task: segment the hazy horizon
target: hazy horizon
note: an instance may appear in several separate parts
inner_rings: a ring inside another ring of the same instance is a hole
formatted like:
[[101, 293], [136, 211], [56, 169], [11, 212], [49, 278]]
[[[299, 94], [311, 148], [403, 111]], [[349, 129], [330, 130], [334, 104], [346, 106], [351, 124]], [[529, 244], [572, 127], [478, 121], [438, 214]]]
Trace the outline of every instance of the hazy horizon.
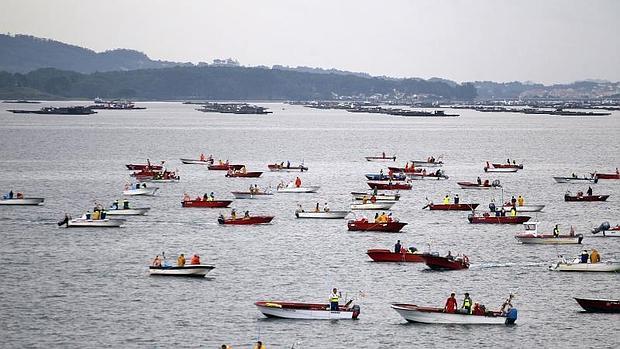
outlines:
[[367, 73], [374, 76], [440, 78], [458, 81], [525, 81], [549, 84], [588, 80], [620, 81], [620, 48], [616, 36], [620, 31], [620, 2], [616, 1], [487, 1], [391, 1], [386, 4], [369, 1], [299, 1], [295, 2], [277, 1], [246, 2], [234, 1], [215, 3], [200, 1], [123, 1], [115, 0], [104, 2], [69, 0], [53, 1], [21, 0], [6, 0], [0, 18], [0, 30], [4, 33], [33, 35], [87, 48], [98, 52], [118, 48], [133, 49], [146, 53], [151, 59], [195, 63], [221, 58], [232, 58], [247, 66], [272, 65], [317, 67]]

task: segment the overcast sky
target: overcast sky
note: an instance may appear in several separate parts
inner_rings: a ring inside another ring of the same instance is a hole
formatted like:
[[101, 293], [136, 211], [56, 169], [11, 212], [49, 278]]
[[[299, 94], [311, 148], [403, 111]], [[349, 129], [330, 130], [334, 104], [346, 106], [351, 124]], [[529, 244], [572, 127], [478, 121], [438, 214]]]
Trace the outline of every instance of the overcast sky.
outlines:
[[215, 58], [236, 58], [244, 65], [281, 65], [332, 68], [398, 77], [439, 77], [460, 81], [484, 80], [505, 81], [569, 82], [589, 78], [620, 81], [620, 0], [548, 0], [389, 1], [285, 0], [281, 1], [191, 0], [158, 1], [110, 0], [101, 1], [79, 0], [2, 0], [0, 15], [0, 31], [45, 37], [101, 51], [114, 48], [129, 48], [139, 50], [156, 59], [187, 62], [210, 61]]

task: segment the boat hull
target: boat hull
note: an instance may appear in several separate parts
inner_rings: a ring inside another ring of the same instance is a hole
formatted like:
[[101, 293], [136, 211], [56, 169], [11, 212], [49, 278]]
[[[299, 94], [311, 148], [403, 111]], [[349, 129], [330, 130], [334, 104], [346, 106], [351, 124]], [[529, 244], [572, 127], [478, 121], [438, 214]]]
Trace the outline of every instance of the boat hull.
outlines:
[[218, 224], [229, 225], [251, 225], [268, 224], [273, 220], [274, 216], [254, 216], [247, 218], [225, 219], [218, 219]]
[[67, 228], [83, 228], [90, 227], [97, 228], [116, 228], [121, 227], [125, 220], [119, 219], [104, 219], [96, 220], [84, 219], [78, 218], [80, 219], [73, 219], [68, 221], [66, 225]]
[[[515, 208], [517, 212], [539, 212], [543, 210], [545, 206], [546, 205], [526, 205], [520, 206], [516, 205]], [[504, 205], [505, 210], [510, 210], [512, 207], [512, 205]]]
[[527, 216], [487, 216], [489, 217], [481, 216], [475, 216], [469, 215], [468, 218], [469, 222], [473, 224], [519, 224], [527, 222], [531, 217]]
[[594, 178], [587, 178], [567, 177], [555, 177], [554, 175], [553, 179], [558, 183], [596, 183], [596, 179]]
[[407, 321], [412, 322], [430, 324], [451, 324], [474, 325], [478, 324], [483, 325], [505, 325], [508, 319], [506, 316], [502, 316], [500, 312], [487, 312], [488, 315], [476, 315], [456, 313], [445, 313], [442, 308], [419, 307], [419, 306], [411, 304], [392, 304], [391, 307]]
[[175, 266], [169, 267], [162, 266], [162, 267], [149, 266], [149, 274], [159, 276], [174, 276], [197, 277], [204, 277], [208, 273], [216, 267], [209, 265], [186, 265], [182, 267]]
[[141, 188], [139, 189], [133, 189], [125, 190], [123, 191], [123, 195], [128, 196], [136, 196], [140, 195], [145, 196], [154, 196], [159, 188]]
[[484, 172], [493, 173], [514, 173], [518, 171], [518, 168], [513, 168], [515, 167], [509, 168], [504, 168], [484, 167]]
[[445, 175], [438, 175], [440, 176], [434, 175], [428, 175], [430, 174], [425, 175], [420, 173], [409, 173], [408, 172], [407, 177], [412, 180], [445, 180], [449, 179], [449, 177]]
[[620, 263], [562, 263], [557, 263], [548, 267], [549, 269], [554, 271], [575, 272], [620, 272]]
[[[377, 194], [379, 195], [375, 195], [376, 201], [398, 201], [400, 198], [400, 194]], [[364, 200], [365, 197], [368, 201], [371, 197], [372, 193], [355, 192], [351, 192], [351, 194], [355, 200]]]
[[261, 176], [263, 172], [251, 172], [241, 173], [237, 172], [237, 173], [228, 174], [228, 172], [225, 176], [225, 177], [234, 178], [257, 178]]
[[289, 167], [285, 166], [281, 166], [276, 164], [270, 164], [269, 166], [268, 164], [268, 169], [273, 172], [303, 172], [308, 171], [308, 167], [302, 166], [293, 166]]
[[620, 178], [620, 174], [614, 173], [593, 173], [592, 175], [599, 179], [615, 180], [619, 180]]
[[491, 165], [495, 168], [512, 168], [523, 169], [523, 164], [504, 164], [494, 163]]
[[377, 202], [373, 203], [369, 202], [365, 204], [363, 203], [355, 204], [351, 204], [350, 207], [353, 210], [390, 210], [391, 208], [395, 203], [396, 202], [382, 201], [381, 202]]
[[268, 199], [273, 197], [273, 193], [267, 193], [261, 192], [257, 193], [243, 192], [231, 192], [233, 196], [237, 199]]
[[128, 170], [137, 171], [142, 171], [148, 169], [159, 171], [163, 169], [164, 168], [160, 165], [156, 165], [140, 164], [127, 164], [125, 165]]
[[497, 188], [500, 186], [495, 186], [491, 184], [487, 185], [474, 183], [470, 182], [457, 182], [458, 185], [463, 189], [492, 189]]
[[605, 201], [608, 199], [609, 195], [593, 195], [589, 196], [587, 195], [581, 196], [577, 196], [565, 195], [564, 197], [564, 201], [569, 202], [590, 202], [601, 201]]
[[302, 212], [296, 211], [294, 215], [298, 218], [311, 219], [342, 219], [346, 217], [351, 211], [339, 211], [317, 212]]
[[411, 184], [401, 182], [401, 183], [396, 182], [388, 183], [390, 182], [378, 181], [368, 181], [367, 184], [370, 188], [380, 190], [409, 190], [413, 189]]
[[469, 269], [469, 263], [466, 259], [462, 258], [451, 258], [434, 255], [426, 254], [421, 256], [424, 262], [430, 269], [435, 270], [454, 270]]
[[396, 156], [391, 157], [373, 156], [367, 156], [369, 157], [365, 157], [366, 161], [373, 162], [392, 162], [396, 161]]
[[422, 253], [412, 253], [408, 252], [402, 253], [396, 253], [387, 249], [369, 249], [366, 254], [375, 262], [402, 262], [417, 263], [421, 263], [425, 260], [422, 257]]
[[144, 215], [150, 210], [149, 206], [144, 208], [140, 208], [120, 209], [108, 209], [105, 213], [109, 216], [133, 216]]
[[12, 205], [29, 206], [33, 206], [42, 205], [44, 201], [44, 198], [13, 198], [11, 199], [0, 199], [0, 205]]
[[181, 203], [183, 208], [220, 208], [227, 207], [233, 202], [230, 200], [215, 200], [211, 201], [199, 200], [191, 200], [189, 201], [182, 201]]
[[373, 222], [353, 221], [349, 221], [347, 225], [349, 231], [364, 231], [387, 232], [400, 232], [403, 227], [407, 225], [407, 223], [399, 222], [393, 222], [377, 223]]
[[277, 189], [278, 194], [279, 193], [313, 193], [317, 192], [320, 188], [320, 186], [311, 186], [307, 187], [290, 187], [292, 188], [286, 187]]
[[355, 306], [352, 308], [346, 308], [343, 306], [339, 306], [339, 311], [329, 311], [329, 304], [316, 304], [275, 301], [260, 301], [255, 303], [257, 309], [267, 317], [294, 319], [319, 320], [336, 320], [357, 319], [360, 313], [359, 306]]
[[579, 298], [576, 297], [574, 298], [577, 302], [584, 310], [588, 312], [601, 313], [620, 313], [620, 300], [603, 299], [599, 299]]
[[428, 207], [431, 210], [454, 211], [469, 211], [473, 210], [480, 205], [475, 203], [473, 204], [429, 204]]
[[245, 165], [237, 164], [214, 164], [212, 165], [208, 165], [208, 169], [211, 170], [213, 170], [226, 171], [230, 169], [233, 170], [240, 170]]
[[523, 244], [545, 244], [549, 245], [568, 244], [581, 244], [584, 236], [580, 234], [572, 236], [568, 235], [561, 235], [555, 238], [553, 235], [533, 234], [519, 234], [514, 237], [517, 241]]
[[436, 162], [420, 161], [412, 160], [414, 161], [409, 161], [416, 167], [439, 167], [443, 166], [443, 162], [440, 161]]
[[183, 164], [187, 164], [204, 165], [208, 166], [213, 164], [213, 160], [209, 160], [191, 159], [186, 159], [182, 158], [180, 159]]

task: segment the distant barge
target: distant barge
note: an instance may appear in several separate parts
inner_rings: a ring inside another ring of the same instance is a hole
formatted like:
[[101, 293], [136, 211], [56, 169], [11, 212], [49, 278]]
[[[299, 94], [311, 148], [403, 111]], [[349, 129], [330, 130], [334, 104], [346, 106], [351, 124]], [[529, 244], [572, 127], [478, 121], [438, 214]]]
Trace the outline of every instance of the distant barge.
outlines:
[[212, 112], [230, 114], [268, 114], [273, 113], [270, 111], [266, 108], [257, 106], [244, 103], [228, 103], [224, 104], [216, 103], [205, 103], [202, 108], [196, 110], [203, 112]]
[[61, 115], [88, 115], [97, 113], [88, 107], [78, 106], [72, 107], [45, 107], [38, 110], [7, 110], [10, 112], [18, 114], [38, 114]]

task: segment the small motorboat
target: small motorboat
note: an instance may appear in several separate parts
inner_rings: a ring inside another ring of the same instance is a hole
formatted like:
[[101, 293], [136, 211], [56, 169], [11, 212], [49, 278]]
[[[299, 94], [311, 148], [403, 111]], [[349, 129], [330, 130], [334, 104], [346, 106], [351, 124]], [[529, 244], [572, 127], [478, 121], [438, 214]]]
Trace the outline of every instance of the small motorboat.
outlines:
[[425, 169], [421, 168], [418, 168], [414, 166], [410, 167], [394, 167], [388, 166], [388, 170], [393, 172], [394, 173], [419, 173], [423, 171]]
[[225, 177], [236, 178], [257, 178], [261, 176], [263, 172], [255, 171], [249, 171], [245, 172], [237, 170], [238, 171], [229, 171], [225, 176]]
[[243, 192], [239, 191], [233, 191], [232, 194], [236, 199], [267, 199], [272, 198], [274, 194], [270, 192], [253, 192], [247, 191]]
[[465, 203], [461, 204], [462, 203], [456, 204], [435, 204], [431, 203], [427, 205], [422, 209], [429, 208], [429, 210], [455, 211], [471, 211], [475, 209], [480, 205], [476, 203], [468, 204]]
[[388, 232], [399, 232], [407, 223], [395, 221], [383, 222], [370, 222], [364, 219], [359, 219], [357, 220], [352, 220], [348, 221], [347, 225], [349, 231], [365, 231]]
[[581, 298], [573, 297], [577, 302], [586, 312], [601, 313], [620, 313], [620, 300], [605, 299], [585, 298]]
[[232, 202], [232, 200], [210, 200], [197, 199], [193, 200], [185, 200], [181, 202], [183, 208], [221, 208], [228, 207]]
[[21, 198], [14, 197], [12, 198], [4, 197], [0, 199], [0, 205], [14, 205], [29, 206], [33, 206], [42, 205], [45, 199], [43, 198], [29, 198], [19, 197]]
[[177, 177], [161, 178], [140, 178], [139, 180], [140, 182], [159, 183], [175, 183], [180, 181], [180, 177], [176, 176]]
[[321, 219], [342, 219], [346, 217], [351, 211], [320, 211], [318, 212], [314, 211], [310, 211], [296, 210], [294, 215], [298, 218]]
[[296, 187], [292, 187], [287, 186], [283, 187], [277, 188], [277, 192], [280, 193], [316, 193], [320, 188], [320, 186], [316, 186]]
[[174, 266], [149, 266], [149, 275], [166, 276], [175, 276], [198, 277], [204, 277], [208, 273], [215, 268], [213, 265], [207, 265], [200, 264], [196, 265]]
[[[545, 206], [546, 205], [529, 204], [531, 205], [524, 205], [520, 206], [515, 204], [515, 208], [517, 212], [539, 212], [543, 210]], [[510, 210], [512, 208], [512, 204], [508, 203], [504, 203], [504, 207], [506, 210]]]
[[423, 307], [413, 304], [391, 304], [391, 307], [405, 319], [410, 322], [430, 324], [451, 324], [474, 325], [478, 324], [483, 325], [509, 325], [516, 323], [518, 311], [514, 307], [505, 314], [498, 311], [488, 311], [481, 315], [458, 313], [460, 312], [450, 313], [445, 312], [443, 308]]
[[492, 189], [501, 187], [500, 182], [499, 180], [495, 180], [489, 184], [488, 180], [486, 180], [480, 184], [472, 182], [457, 182], [458, 185], [463, 189]]
[[163, 169], [162, 165], [142, 164], [127, 164], [125, 165], [128, 170], [136, 171], [140, 171], [148, 169], [159, 171]]
[[616, 171], [615, 173], [591, 173], [591, 177], [592, 176], [598, 179], [615, 180], [619, 180], [620, 178], [620, 172]]
[[150, 207], [139, 207], [135, 208], [133, 207], [129, 208], [125, 208], [121, 206], [117, 208], [111, 207], [107, 209], [106, 213], [110, 216], [138, 216], [145, 215], [150, 209]]
[[419, 173], [415, 172], [417, 173], [407, 173], [407, 177], [412, 180], [446, 180], [450, 178], [446, 175], [440, 172], [439, 174], [435, 173]]
[[385, 154], [382, 154], [382, 156], [367, 156], [365, 157], [366, 161], [373, 162], [379, 162], [392, 161], [396, 161], [396, 156], [388, 157], [387, 158]]
[[554, 176], [553, 179], [558, 183], [568, 183], [572, 184], [577, 183], [596, 183], [598, 182], [597, 177], [592, 176], [590, 177], [585, 177], [587, 176], [581, 177], [572, 176], [570, 177], [562, 177]]
[[219, 163], [217, 164], [208, 165], [208, 169], [211, 170], [219, 170], [223, 171], [234, 170], [238, 170], [245, 166], [241, 164], [239, 164]]
[[199, 159], [192, 159], [182, 158], [180, 159], [183, 164], [205, 165], [208, 166], [213, 164], [214, 162], [215, 161], [211, 158]]
[[553, 245], [562, 244], [581, 244], [583, 238], [582, 234], [562, 234], [555, 236], [552, 234], [542, 234], [538, 233], [538, 228], [539, 222], [528, 222], [523, 224], [525, 232], [515, 235], [515, 239], [522, 244], [555, 244]]
[[519, 169], [515, 167], [503, 168], [488, 167], [484, 167], [484, 172], [493, 173], [513, 173], [518, 171]]
[[518, 164], [500, 163], [491, 163], [492, 167], [497, 168], [512, 168], [523, 169], [523, 164]]
[[158, 187], [152, 187], [140, 186], [139, 188], [135, 188], [135, 186], [132, 188], [123, 190], [123, 195], [128, 196], [136, 196], [140, 195], [145, 196], [154, 196], [159, 189]]
[[157, 171], [148, 171], [144, 171], [136, 172], [130, 175], [131, 176], [135, 177], [138, 181], [143, 182], [164, 183], [177, 182], [180, 180], [180, 176], [175, 173], [177, 172], [169, 171], [165, 171], [161, 172]]
[[580, 264], [579, 259], [576, 259], [572, 262], [568, 262], [563, 260], [554, 264], [549, 266], [549, 270], [555, 271], [576, 272], [620, 272], [620, 263], [615, 262], [581, 263]]
[[409, 161], [415, 166], [413, 167], [439, 167], [443, 166], [444, 163], [442, 161], [438, 160], [429, 161], [419, 160], [411, 160], [413, 161]]
[[389, 181], [368, 181], [367, 184], [370, 188], [380, 190], [410, 190], [412, 189], [412, 185], [410, 183], [402, 181], [395, 182]]
[[268, 224], [273, 220], [274, 216], [255, 216], [234, 218], [224, 218], [221, 214], [218, 218], [218, 223], [224, 225], [251, 225]]
[[96, 219], [86, 218], [86, 215], [79, 218], [73, 219], [67, 219], [67, 217], [62, 221], [57, 224], [60, 226], [64, 225], [68, 228], [96, 228], [116, 228], [121, 227], [125, 220], [121, 219], [111, 219], [107, 218], [101, 219]]
[[303, 303], [282, 301], [258, 301], [255, 304], [259, 311], [268, 317], [294, 319], [323, 320], [357, 319], [360, 313], [360, 309], [359, 305], [354, 305], [350, 307], [351, 301], [344, 305], [340, 305], [337, 311], [330, 311], [330, 304], [324, 304]]
[[369, 180], [381, 181], [396, 180], [406, 180], [407, 176], [403, 173], [397, 173], [390, 175], [388, 175], [381, 173], [377, 174], [365, 174], [365, 177]]
[[609, 197], [611, 195], [571, 195], [567, 193], [567, 194], [564, 195], [564, 201], [569, 202], [587, 202], [602, 201], [606, 201]]
[[303, 172], [308, 171], [308, 167], [304, 167], [303, 163], [297, 166], [290, 166], [290, 163], [281, 163], [279, 164], [269, 164], [268, 167], [269, 170], [275, 172]]
[[430, 254], [425, 254], [421, 256], [424, 262], [430, 269], [435, 270], [455, 270], [468, 269], [470, 264], [468, 257], [464, 255], [455, 257], [451, 256], [440, 256], [435, 253]]
[[471, 214], [468, 217], [469, 222], [473, 224], [521, 224], [526, 222], [532, 217], [526, 216], [497, 216], [493, 215], [485, 214], [481, 216], [478, 216]]
[[390, 210], [391, 208], [396, 202], [392, 201], [381, 201], [379, 202], [354, 203], [349, 206], [353, 210]]
[[607, 237], [620, 237], [620, 225], [617, 225], [613, 227], [610, 226], [609, 222], [603, 222], [599, 227], [595, 228], [591, 231], [592, 234], [596, 234], [600, 232], [602, 232], [602, 236]]
[[[376, 201], [398, 201], [400, 198], [400, 194], [396, 193], [395, 194], [377, 193], [375, 196]], [[368, 200], [373, 196], [373, 192], [351, 192], [351, 196], [352, 195], [354, 200], [358, 200], [361, 201], [365, 199]]]
[[396, 252], [386, 249], [367, 249], [367, 255], [375, 262], [400, 262], [421, 263], [425, 260], [421, 257], [425, 253], [417, 252], [411, 252], [409, 251], [396, 253]]

